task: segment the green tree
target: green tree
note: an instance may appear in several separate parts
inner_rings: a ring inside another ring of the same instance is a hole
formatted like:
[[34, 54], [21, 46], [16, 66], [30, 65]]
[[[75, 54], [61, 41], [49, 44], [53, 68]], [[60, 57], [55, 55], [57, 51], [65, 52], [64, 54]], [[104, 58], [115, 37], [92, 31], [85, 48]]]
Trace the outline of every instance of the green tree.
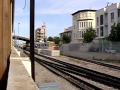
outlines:
[[47, 38], [47, 41], [54, 41], [54, 38], [50, 36], [50, 37]]
[[71, 41], [71, 37], [65, 35], [64, 34], [61, 38], [62, 43], [70, 43]]
[[111, 32], [108, 38], [110, 41], [120, 41], [120, 23], [118, 23], [111, 26]]
[[58, 36], [54, 37], [54, 40], [55, 44], [59, 44], [60, 42], [60, 37], [56, 37]]
[[95, 30], [92, 28], [88, 28], [86, 31], [86, 33], [84, 33], [84, 42], [88, 43], [91, 42], [92, 42], [92, 41], [96, 36]]

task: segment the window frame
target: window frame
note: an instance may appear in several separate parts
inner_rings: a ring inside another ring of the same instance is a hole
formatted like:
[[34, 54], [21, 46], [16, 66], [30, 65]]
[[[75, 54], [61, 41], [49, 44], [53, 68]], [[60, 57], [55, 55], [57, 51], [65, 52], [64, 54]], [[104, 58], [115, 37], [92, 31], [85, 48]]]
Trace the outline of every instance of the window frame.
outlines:
[[100, 15], [100, 25], [103, 25], [103, 15]]

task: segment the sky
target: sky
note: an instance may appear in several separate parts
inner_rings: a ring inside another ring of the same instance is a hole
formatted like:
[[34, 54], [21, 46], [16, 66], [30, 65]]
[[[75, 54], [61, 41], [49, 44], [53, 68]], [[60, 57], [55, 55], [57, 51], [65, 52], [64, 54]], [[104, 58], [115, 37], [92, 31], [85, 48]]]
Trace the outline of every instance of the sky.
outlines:
[[[72, 16], [71, 14], [79, 10], [86, 9], [95, 9], [97, 10], [102, 8], [106, 6], [107, 4], [107, 2], [114, 3], [120, 2], [120, 0], [35, 0], [35, 29], [39, 27], [40, 27], [44, 22], [47, 28], [47, 36], [59, 36], [59, 33], [63, 32], [65, 27], [66, 28], [72, 26]], [[29, 19], [29, 0], [15, 0], [15, 14], [14, 29], [15, 35], [23, 36], [25, 37], [29, 37]], [[21, 24], [18, 24], [19, 23]]]

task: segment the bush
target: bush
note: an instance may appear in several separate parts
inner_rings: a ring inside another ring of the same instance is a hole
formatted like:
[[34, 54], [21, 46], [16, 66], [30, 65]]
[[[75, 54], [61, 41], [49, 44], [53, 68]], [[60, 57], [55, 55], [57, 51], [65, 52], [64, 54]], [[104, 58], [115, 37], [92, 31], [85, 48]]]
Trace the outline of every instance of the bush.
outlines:
[[90, 28], [86, 30], [86, 33], [84, 33], [84, 42], [88, 43], [91, 42], [92, 42], [92, 41], [96, 36], [95, 30], [92, 28]]
[[120, 41], [120, 23], [112, 25], [111, 30], [111, 32], [108, 38], [108, 40], [113, 41]]
[[64, 34], [62, 38], [61, 36], [62, 41], [61, 39], [62, 43], [70, 43], [71, 41], [71, 37], [65, 35]]

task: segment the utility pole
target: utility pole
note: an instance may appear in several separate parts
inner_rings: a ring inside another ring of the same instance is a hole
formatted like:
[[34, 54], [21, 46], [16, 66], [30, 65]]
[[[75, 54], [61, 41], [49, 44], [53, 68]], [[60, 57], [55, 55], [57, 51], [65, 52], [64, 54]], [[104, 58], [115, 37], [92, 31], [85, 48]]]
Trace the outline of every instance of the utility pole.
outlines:
[[[19, 35], [19, 28], [20, 22], [18, 22], [18, 37]], [[19, 39], [18, 41], [18, 48], [19, 46]]]
[[19, 28], [20, 22], [18, 22], [18, 36], [19, 34]]
[[34, 21], [35, 9], [34, 11], [35, 7], [35, 0], [30, 0], [30, 53], [31, 67], [31, 74], [34, 81], [35, 81], [35, 70], [34, 57]]

